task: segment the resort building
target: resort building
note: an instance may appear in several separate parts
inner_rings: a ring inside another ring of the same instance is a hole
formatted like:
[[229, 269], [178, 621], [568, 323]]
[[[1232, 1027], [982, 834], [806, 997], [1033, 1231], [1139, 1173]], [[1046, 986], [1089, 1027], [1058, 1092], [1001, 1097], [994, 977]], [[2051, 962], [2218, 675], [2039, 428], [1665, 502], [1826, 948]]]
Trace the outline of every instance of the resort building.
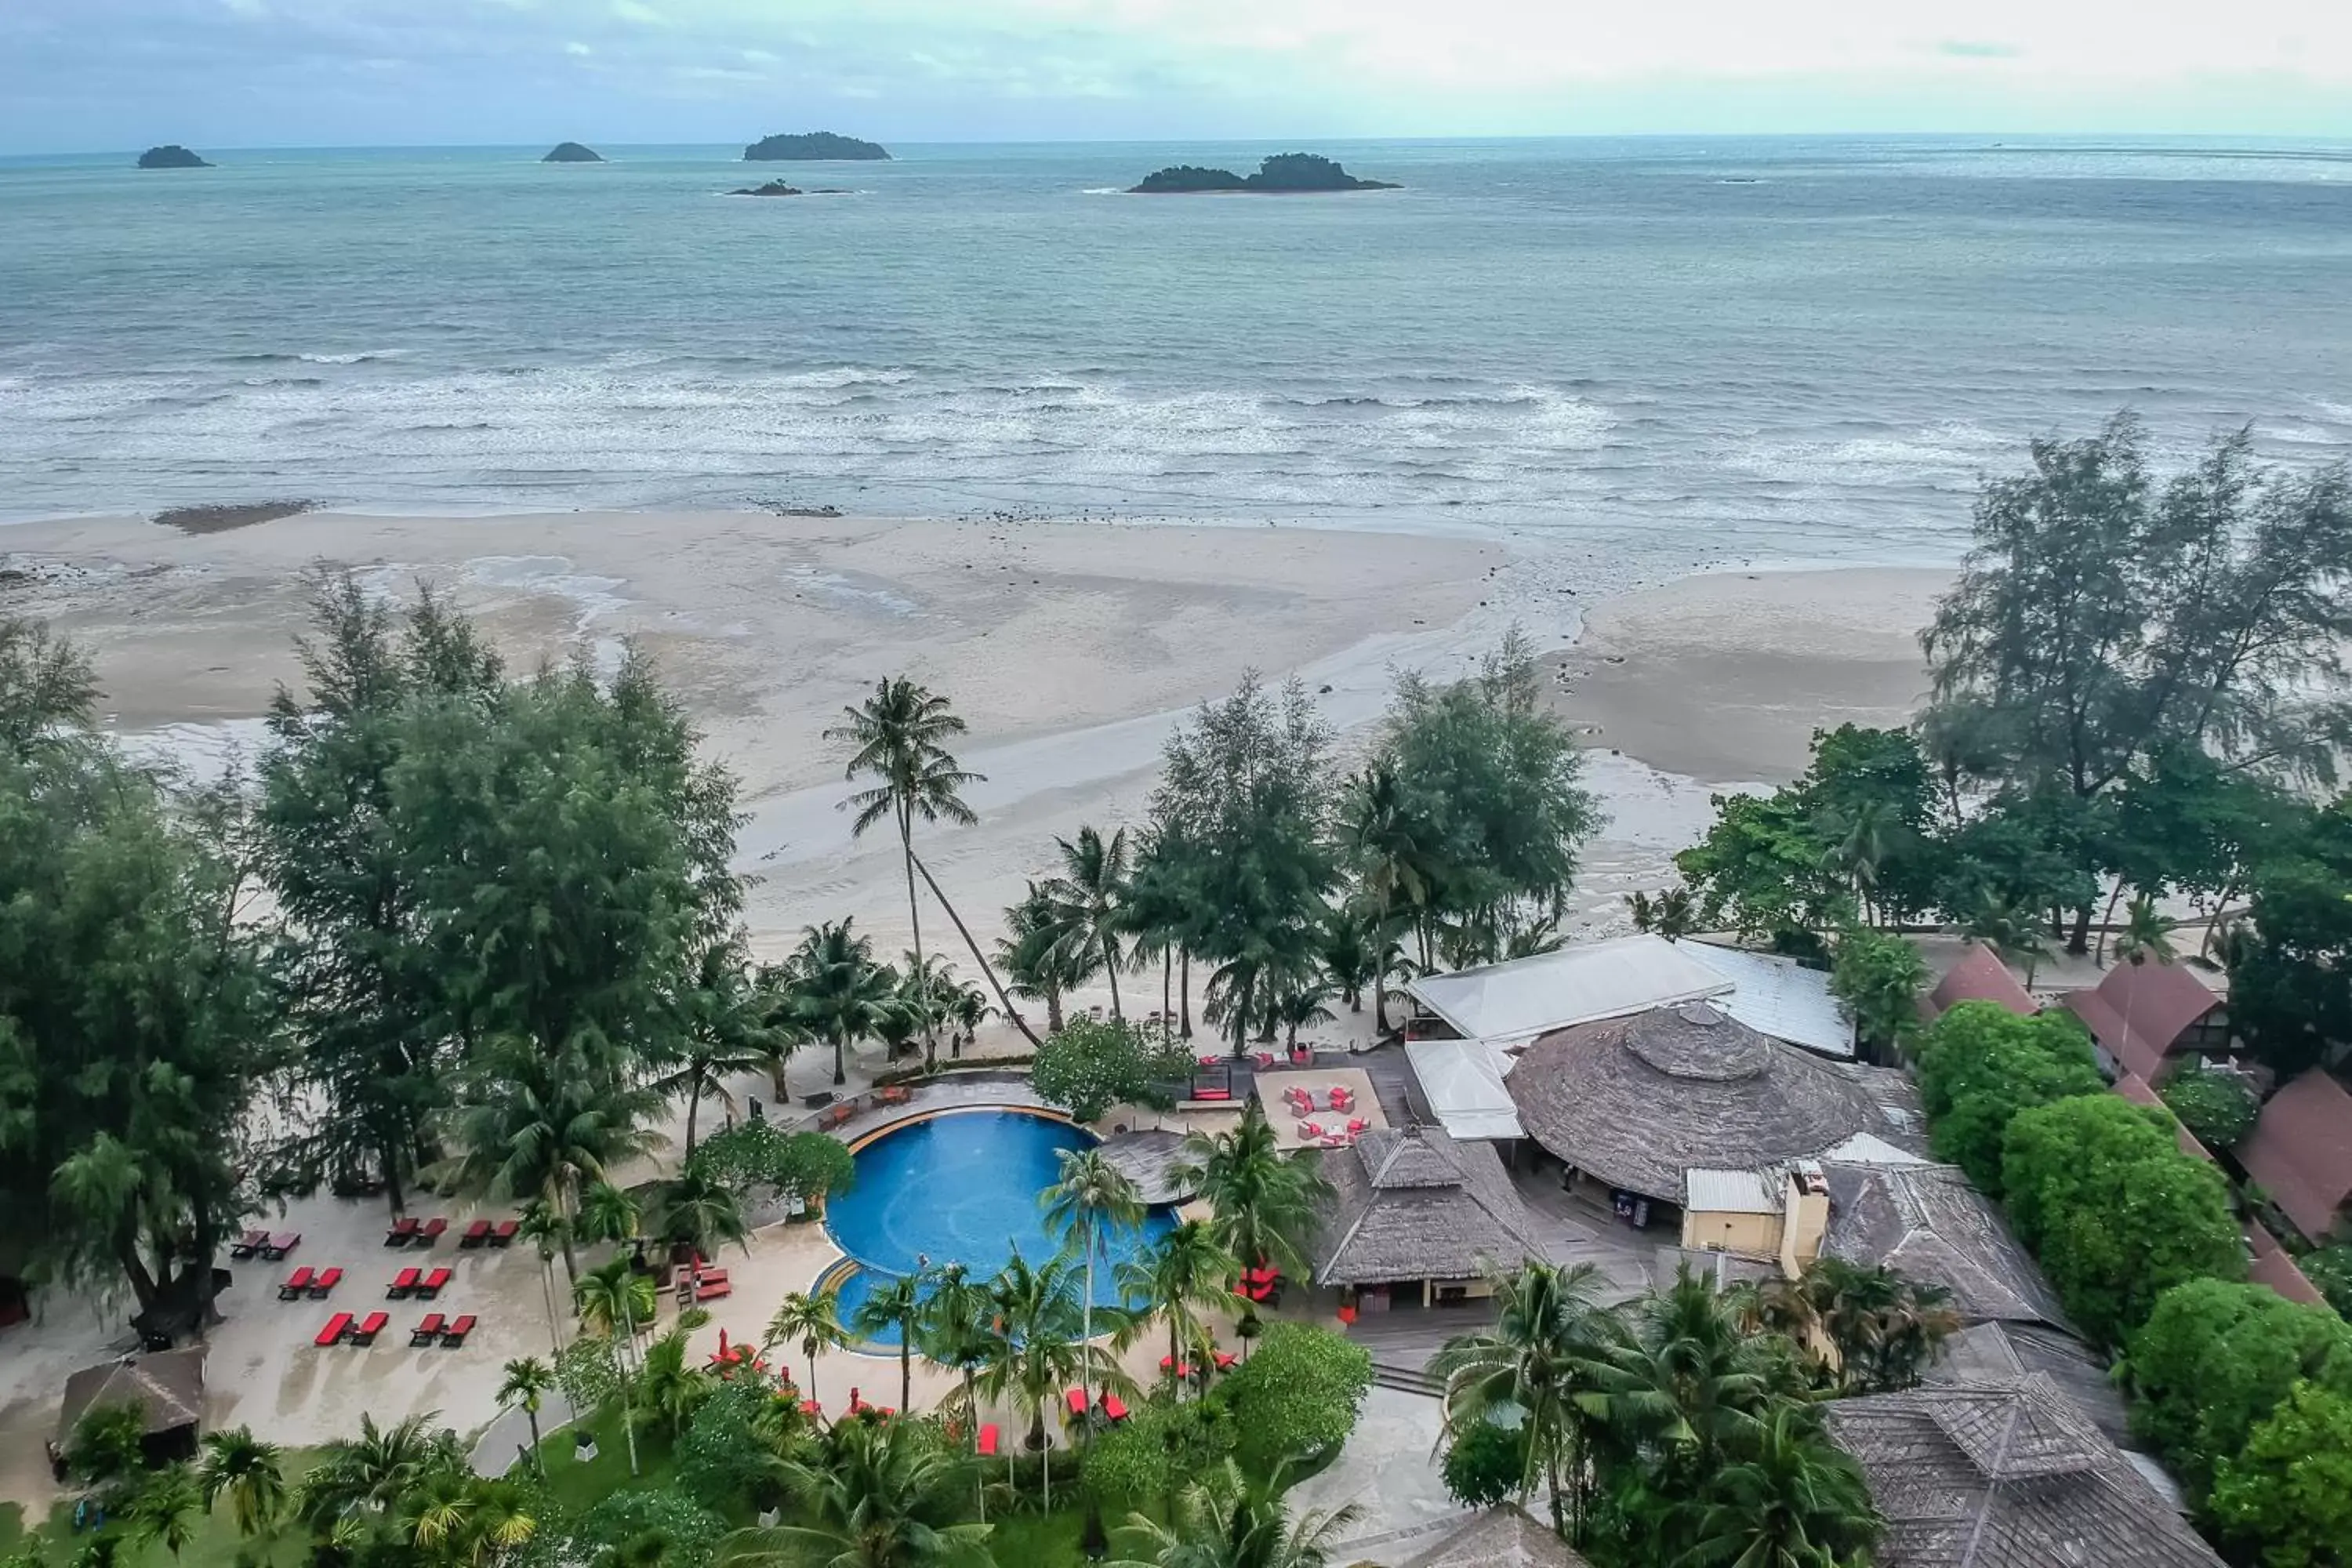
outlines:
[[1442, 1130], [1409, 1121], [1403, 1128], [1368, 1131], [1348, 1147], [1325, 1152], [1319, 1169], [1333, 1191], [1321, 1211], [1308, 1254], [1316, 1284], [1349, 1290], [1360, 1310], [1454, 1304], [1489, 1295], [1488, 1273], [1548, 1252], [1534, 1217], [1519, 1197], [1495, 1150], [1486, 1143], [1456, 1142]]
[[151, 1465], [189, 1460], [196, 1456], [205, 1396], [205, 1347], [200, 1346], [132, 1356], [72, 1373], [65, 1383], [53, 1452], [62, 1452], [85, 1415], [102, 1406], [128, 1405], [138, 1410], [143, 1418], [142, 1448]]
[[1588, 1568], [1587, 1560], [1569, 1547], [1550, 1528], [1517, 1506], [1503, 1505], [1486, 1510], [1447, 1533], [1435, 1546], [1405, 1561], [1402, 1568]]
[[2050, 1377], [2036, 1372], [2021, 1376], [1928, 1383], [1906, 1392], [1835, 1401], [1822, 1407], [1829, 1436], [1859, 1461], [1886, 1525], [1885, 1537], [1874, 1560], [1882, 1568], [2219, 1568], [2221, 1560], [2196, 1535], [2164, 1495]]
[[1966, 1322], [2066, 1327], [2065, 1317], [2042, 1273], [2009, 1229], [1997, 1205], [1977, 1190], [1957, 1167], [1932, 1163], [1859, 1164], [1839, 1163], [1826, 1166], [1830, 1217], [1820, 1252], [1861, 1265], [1888, 1267], [1916, 1281], [1938, 1286], [1951, 1293], [1953, 1308]]
[[2082, 1019], [2093, 1035], [2103, 1068], [2111, 1079], [2136, 1077], [2158, 1087], [2185, 1054], [2219, 1056], [2227, 1052], [2231, 1040], [2224, 999], [2183, 964], [2149, 962], [2116, 963], [2096, 987], [2064, 995], [2061, 1005]]
[[2040, 1010], [2037, 1003], [1990, 945], [1971, 942], [1956, 963], [1932, 989], [1920, 1009], [1930, 1021], [1964, 1001], [1991, 1002], [2020, 1016], [2032, 1016]]
[[2314, 1067], [2279, 1089], [2263, 1107], [2255, 1128], [2236, 1152], [2246, 1173], [2310, 1242], [2322, 1243], [2336, 1238], [2347, 1225], [2347, 1205], [2352, 1199], [2352, 1092], [2324, 1068]]

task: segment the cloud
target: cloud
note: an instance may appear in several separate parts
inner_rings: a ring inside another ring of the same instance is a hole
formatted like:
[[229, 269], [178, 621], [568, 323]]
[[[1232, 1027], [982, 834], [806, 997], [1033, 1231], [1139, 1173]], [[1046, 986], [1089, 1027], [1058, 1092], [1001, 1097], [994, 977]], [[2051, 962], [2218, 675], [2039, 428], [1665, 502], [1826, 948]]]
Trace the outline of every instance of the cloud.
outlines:
[[563, 44], [563, 53], [577, 58], [586, 58], [592, 56], [594, 52], [591, 46], [577, 40], [570, 40]]
[[2024, 52], [2015, 45], [1994, 41], [1955, 40], [1943, 40], [1936, 46], [1936, 53], [1950, 58], [1965, 59], [2010, 59], [2021, 58]]

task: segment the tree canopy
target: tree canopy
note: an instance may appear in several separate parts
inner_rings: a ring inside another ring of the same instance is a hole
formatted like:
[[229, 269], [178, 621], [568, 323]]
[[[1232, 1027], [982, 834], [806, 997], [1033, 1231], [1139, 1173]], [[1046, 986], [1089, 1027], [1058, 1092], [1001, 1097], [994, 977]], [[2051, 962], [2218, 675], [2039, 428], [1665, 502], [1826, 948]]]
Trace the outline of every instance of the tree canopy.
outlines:
[[1980, 1190], [1996, 1198], [2004, 1191], [2004, 1140], [2013, 1119], [2022, 1110], [2072, 1096], [2103, 1094], [2105, 1089], [2086, 1029], [2073, 1015], [2053, 1010], [2028, 1018], [2015, 1016], [1996, 1003], [1970, 1001], [1953, 1005], [1925, 1032], [1918, 1053], [1918, 1080], [1936, 1155], [1960, 1166]]

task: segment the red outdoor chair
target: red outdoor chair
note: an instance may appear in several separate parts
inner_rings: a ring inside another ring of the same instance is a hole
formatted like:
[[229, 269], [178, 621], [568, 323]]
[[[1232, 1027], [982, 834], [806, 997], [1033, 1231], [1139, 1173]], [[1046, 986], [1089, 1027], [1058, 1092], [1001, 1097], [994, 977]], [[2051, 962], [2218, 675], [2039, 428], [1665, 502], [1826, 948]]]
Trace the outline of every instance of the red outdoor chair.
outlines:
[[356, 1345], [364, 1346], [372, 1345], [389, 1320], [389, 1314], [378, 1310], [371, 1313], [352, 1330], [352, 1342]]
[[432, 1345], [442, 1334], [446, 1319], [442, 1313], [435, 1312], [425, 1316], [412, 1332], [411, 1342], [412, 1348], [422, 1348]]
[[309, 1281], [308, 1293], [310, 1298], [317, 1300], [326, 1300], [340, 1283], [344, 1274], [343, 1268], [339, 1266], [322, 1269]]
[[451, 1349], [460, 1348], [477, 1322], [477, 1318], [472, 1314], [458, 1316], [441, 1331], [441, 1348]]
[[353, 1315], [346, 1311], [334, 1314], [320, 1330], [313, 1341], [318, 1347], [328, 1347], [336, 1344], [350, 1331]]
[[313, 1271], [307, 1265], [292, 1271], [281, 1284], [278, 1290], [278, 1296], [281, 1300], [292, 1300], [300, 1298], [309, 1288]]

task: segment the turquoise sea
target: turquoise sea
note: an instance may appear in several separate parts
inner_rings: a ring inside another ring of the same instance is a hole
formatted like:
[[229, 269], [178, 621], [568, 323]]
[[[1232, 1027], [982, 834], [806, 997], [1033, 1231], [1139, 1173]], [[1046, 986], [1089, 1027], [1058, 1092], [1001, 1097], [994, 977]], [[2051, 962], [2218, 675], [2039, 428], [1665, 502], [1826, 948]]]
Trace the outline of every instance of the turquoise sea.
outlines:
[[[2352, 145], [1711, 138], [1320, 144], [1358, 174], [1403, 182], [1402, 192], [1305, 197], [1128, 197], [1118, 189], [1170, 162], [1251, 163], [1276, 145], [907, 146], [891, 164], [743, 165], [733, 149], [605, 147], [606, 166], [542, 166], [536, 149], [215, 152], [212, 171], [137, 173], [127, 157], [0, 161], [0, 518], [292, 495], [381, 509], [782, 504], [893, 513], [1105, 514], [1511, 530], [1647, 553], [1883, 559], [1949, 551], [1975, 475], [2037, 429], [2081, 427], [2129, 403], [2172, 445], [2250, 419], [2273, 456], [2305, 462], [2352, 451]], [[854, 194], [754, 201], [719, 194], [777, 174]]]

